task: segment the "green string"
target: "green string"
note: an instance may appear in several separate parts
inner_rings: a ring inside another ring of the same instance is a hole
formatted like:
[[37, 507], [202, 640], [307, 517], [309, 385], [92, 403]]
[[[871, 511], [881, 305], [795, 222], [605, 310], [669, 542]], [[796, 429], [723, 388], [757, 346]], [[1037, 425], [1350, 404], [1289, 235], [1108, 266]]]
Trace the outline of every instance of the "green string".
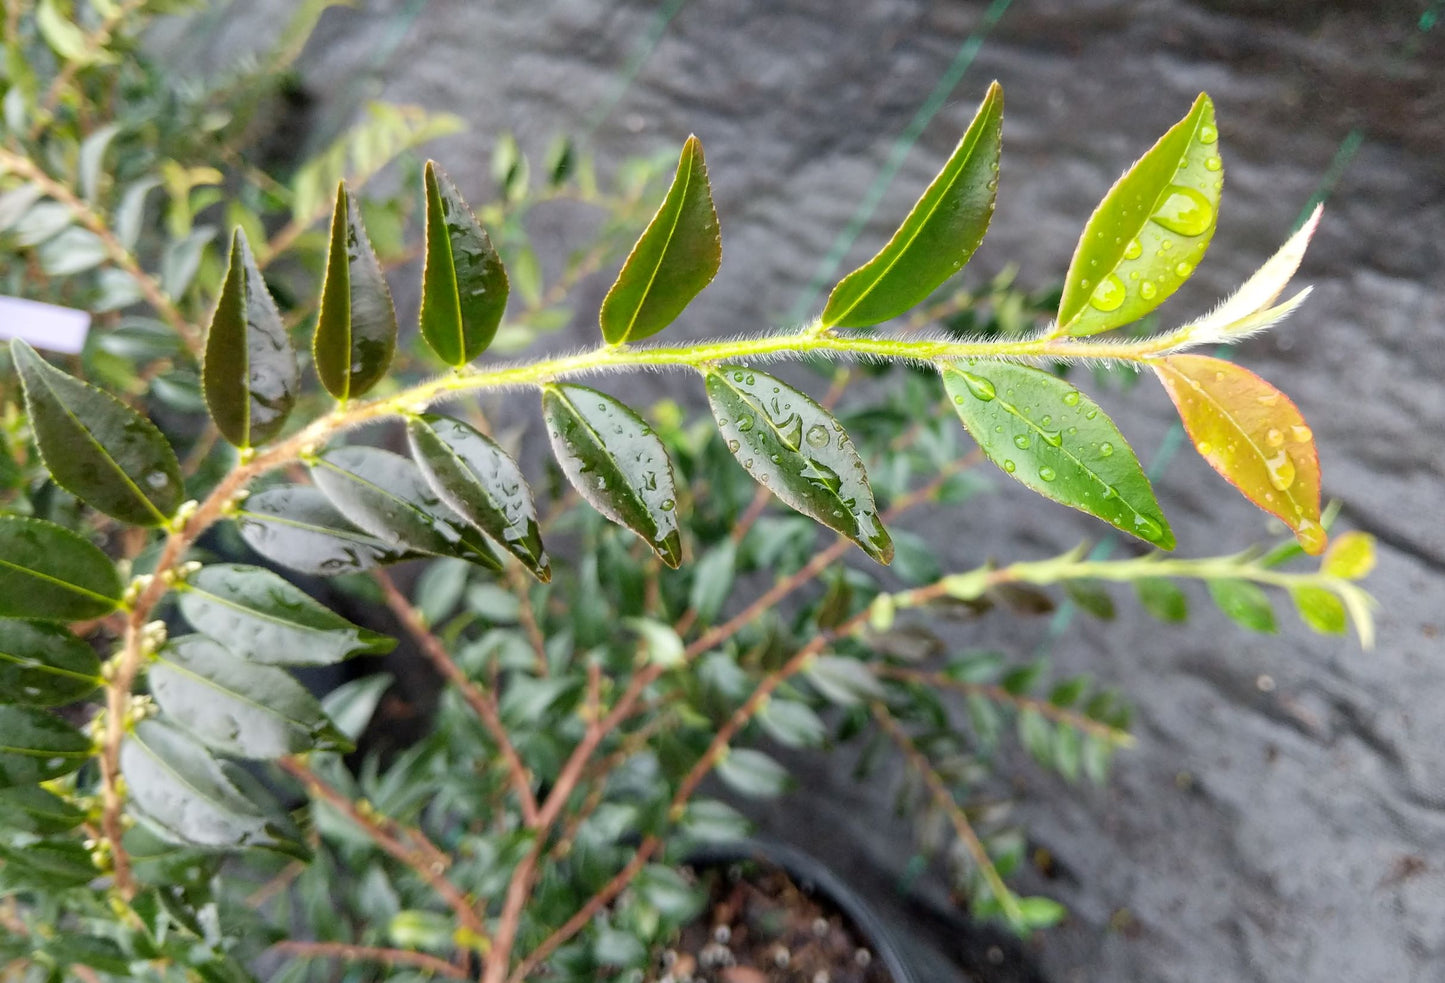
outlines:
[[793, 324], [803, 321], [817, 297], [832, 277], [881, 202], [907, 156], [928, 124], [949, 99], [954, 89], [975, 59], [986, 37], [1011, 4], [1012, 0], [993, 0], [975, 29], [964, 41], [935, 87], [894, 142], [888, 156], [855, 212], [786, 316], [784, 323]]

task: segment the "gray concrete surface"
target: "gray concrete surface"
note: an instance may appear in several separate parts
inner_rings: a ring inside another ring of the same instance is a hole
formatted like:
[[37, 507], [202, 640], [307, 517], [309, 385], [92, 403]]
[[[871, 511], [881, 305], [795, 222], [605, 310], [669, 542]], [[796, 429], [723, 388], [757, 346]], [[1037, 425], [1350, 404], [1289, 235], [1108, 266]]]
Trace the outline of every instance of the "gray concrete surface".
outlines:
[[[1005, 145], [997, 218], [969, 276], [976, 281], [1014, 260], [1024, 284], [1039, 287], [1062, 276], [1080, 226], [1115, 176], [1206, 89], [1217, 102], [1226, 167], [1225, 201], [1214, 246], [1191, 286], [1164, 309], [1170, 319], [1198, 311], [1241, 280], [1281, 241], [1353, 127], [1366, 139], [1339, 179], [1300, 277], [1317, 291], [1290, 325], [1246, 346], [1240, 358], [1296, 398], [1319, 438], [1326, 495], [1345, 501], [1343, 525], [1375, 532], [1384, 548], [1370, 586], [1382, 602], [1377, 650], [1309, 634], [1285, 611], [1278, 638], [1235, 630], [1197, 594], [1190, 626], [1166, 630], [1129, 609], [1111, 626], [1081, 620], [1053, 646], [1056, 665], [1114, 681], [1137, 702], [1139, 743], [1106, 789], [1070, 789], [1025, 765], [1016, 770], [1021, 820], [1057, 859], [1061, 877], [1026, 884], [1068, 904], [1070, 919], [1029, 946], [1052, 981], [1445, 981], [1445, 594], [1440, 451], [1445, 433], [1445, 246], [1445, 28], [1419, 33], [1424, 0], [1367, 3], [1245, 0], [1014, 0], [948, 104], [922, 137], [849, 260], [866, 259], [948, 152], [992, 77], [1006, 88]], [[693, 0], [682, 9], [593, 143], [602, 162], [676, 145], [691, 131], [704, 139], [725, 240], [722, 272], [673, 332], [697, 336], [766, 327], [791, 307], [911, 116], [984, 15], [977, 0]], [[356, 92], [462, 113], [472, 128], [432, 150], [473, 200], [486, 196], [486, 163], [495, 134], [511, 128], [532, 153], [595, 109], [651, 19], [655, 4], [593, 0], [431, 0], [379, 65], [373, 54], [396, 34], [404, 3], [372, 0], [327, 14], [302, 71], [322, 119], [353, 104]], [[891, 882], [909, 850], [886, 794], [854, 787], [843, 770], [806, 777], [824, 796], [793, 799], [764, 824], [806, 840], [880, 886]], [[988, 557], [1040, 557], [1103, 533], [1095, 524], [1009, 488], [930, 517], [926, 529], [960, 569]], [[1185, 555], [1236, 549], [1273, 530], [1191, 452], [1183, 452], [1158, 486]], [[1102, 397], [1147, 462], [1173, 418], [1163, 393], [1150, 384]], [[970, 639], [1028, 654], [1044, 639], [1043, 624], [984, 621]], [[275, 20], [261, 3], [227, 29], [243, 40], [262, 35]], [[555, 345], [590, 343], [596, 324], [584, 315]], [[648, 392], [691, 393], [684, 379], [646, 377]], [[541, 232], [562, 245], [570, 232], [562, 222]], [[599, 277], [582, 295], [599, 300], [608, 282]], [[415, 288], [397, 284], [404, 310]]]

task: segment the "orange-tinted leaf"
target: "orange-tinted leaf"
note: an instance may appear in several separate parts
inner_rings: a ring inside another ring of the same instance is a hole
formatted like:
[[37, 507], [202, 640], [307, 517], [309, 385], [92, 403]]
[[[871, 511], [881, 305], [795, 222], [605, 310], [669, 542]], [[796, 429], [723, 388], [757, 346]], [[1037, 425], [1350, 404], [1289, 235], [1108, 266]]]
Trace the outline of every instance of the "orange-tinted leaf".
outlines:
[[1306, 552], [1318, 555], [1328, 540], [1320, 521], [1320, 472], [1314, 439], [1298, 408], [1289, 398], [1258, 376], [1230, 362], [1206, 356], [1182, 354], [1155, 360], [1152, 365], [1179, 412], [1186, 431], [1205, 460], [1256, 505], [1288, 523]]

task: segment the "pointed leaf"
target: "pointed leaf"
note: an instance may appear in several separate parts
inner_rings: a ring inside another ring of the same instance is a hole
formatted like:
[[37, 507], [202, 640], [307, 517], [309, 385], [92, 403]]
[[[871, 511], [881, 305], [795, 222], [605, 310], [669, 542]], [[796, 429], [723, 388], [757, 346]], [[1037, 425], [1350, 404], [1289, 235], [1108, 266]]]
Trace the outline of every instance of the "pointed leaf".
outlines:
[[719, 778], [736, 792], [749, 797], [760, 798], [770, 798], [778, 796], [788, 789], [791, 784], [791, 779], [786, 769], [771, 757], [759, 751], [743, 748], [730, 749], [715, 768]]
[[849, 437], [835, 418], [808, 396], [774, 377], [741, 366], [721, 365], [705, 373], [705, 383], [710, 406], [730, 452], [753, 477], [789, 506], [849, 538], [880, 563], [891, 562], [894, 544], [880, 521], [864, 467]]
[[1149, 614], [1161, 621], [1168, 623], [1182, 623], [1188, 620], [1188, 603], [1186, 595], [1170, 579], [1159, 577], [1149, 577], [1136, 580], [1134, 585], [1141, 605]]
[[1275, 633], [1276, 627], [1273, 611], [1267, 595], [1257, 584], [1243, 579], [1225, 578], [1210, 580], [1207, 584], [1211, 596], [1220, 610], [1233, 621], [1245, 628], [1262, 633]]
[[1002, 88], [993, 82], [973, 120], [951, 156], [886, 245], [870, 261], [841, 280], [831, 292], [822, 316], [822, 326], [852, 328], [870, 326], [894, 318], [917, 305], [966, 264], [986, 233], [995, 206], [1003, 108]]
[[58, 840], [31, 842], [21, 848], [0, 844], [0, 893], [11, 893], [6, 889], [13, 886], [48, 892], [54, 892], [84, 885], [101, 875], [85, 846], [73, 839]]
[[489, 438], [461, 421], [444, 416], [428, 414], [408, 420], [408, 435], [413, 456], [425, 479], [448, 506], [479, 528], [519, 560], [544, 583], [550, 579], [550, 568], [542, 542], [531, 492], [517, 464]]
[[1280, 309], [1271, 307], [1295, 274], [1322, 215], [1322, 205], [1318, 205], [1304, 225], [1291, 236], [1271, 258], [1231, 295], [1212, 311], [1192, 324], [1191, 341], [1195, 343], [1224, 342], [1238, 339], [1263, 328], [1279, 318], [1273, 317], [1264, 324], [1259, 316], [1268, 311], [1278, 312], [1279, 317], [1298, 305], [1309, 291], [1303, 291]]
[[447, 365], [460, 366], [478, 357], [492, 342], [506, 306], [509, 287], [506, 271], [488, 236], [448, 177], [430, 160], [425, 167], [426, 212], [426, 256], [421, 298], [420, 329], [426, 342]]
[[38, 786], [24, 786], [15, 788], [0, 790], [0, 828], [10, 832], [44, 836], [64, 832], [79, 826], [86, 818], [84, 811]]
[[882, 686], [877, 677], [866, 665], [859, 660], [840, 656], [822, 655], [811, 661], [804, 671], [807, 678], [824, 697], [833, 703], [846, 706], [855, 705], [865, 700], [882, 698], [883, 692]]
[[672, 185], [658, 210], [640, 237], [603, 302], [600, 313], [601, 331], [608, 344], [618, 345], [647, 338], [666, 328], [714, 277], [720, 265], [721, 251], [718, 222], [713, 203], [702, 148], [696, 136], [690, 136], [684, 145]]
[[1286, 522], [1308, 554], [1320, 554], [1328, 539], [1320, 520], [1320, 470], [1313, 436], [1296, 404], [1262, 378], [1230, 362], [1207, 356], [1184, 354], [1161, 358], [1151, 363], [1177, 409], [1187, 434], [1205, 460], [1260, 508]]
[[61, 621], [79, 621], [104, 616], [117, 608], [125, 589], [111, 560], [89, 541], [58, 525], [34, 518], [0, 514], [0, 617], [19, 617]]
[[313, 347], [315, 367], [325, 389], [340, 401], [361, 396], [386, 374], [394, 353], [398, 325], [390, 292], [365, 230], [358, 205], [344, 184], [339, 185], [332, 221], [326, 273], [322, 291]]
[[93, 692], [101, 683], [99, 658], [90, 646], [60, 626], [43, 622], [0, 619], [0, 703], [13, 703], [34, 706], [56, 706], [71, 703]]
[[111, 395], [86, 384], [49, 365], [26, 343], [15, 338], [11, 343], [11, 354], [24, 386], [32, 431], [45, 464], [55, 482], [98, 510], [124, 522], [144, 527], [164, 524], [180, 505], [185, 492], [178, 461], [168, 442], [153, 424]]
[[315, 750], [349, 751], [352, 745], [327, 720], [317, 700], [283, 669], [243, 661], [216, 640], [200, 635], [186, 635], [167, 644], [147, 673], [152, 695], [171, 720], [190, 731], [212, 749], [238, 758], [269, 759]]
[[775, 696], [767, 701], [757, 715], [757, 721], [770, 737], [786, 746], [800, 748], [812, 748], [821, 747], [826, 743], [828, 730], [823, 720], [806, 704], [796, 700], [781, 699]]
[[676, 568], [681, 560], [681, 541], [675, 509], [676, 499], [672, 465], [662, 442], [645, 422], [625, 405], [596, 390], [576, 385], [556, 385], [543, 389], [543, 411], [553, 451], [568, 479], [594, 508], [608, 518], [637, 532], [669, 567]]
[[1314, 631], [1323, 634], [1344, 634], [1348, 627], [1348, 620], [1344, 604], [1336, 594], [1324, 588], [1311, 586], [1303, 586], [1292, 589], [1291, 595], [1301, 620]]
[[284, 486], [267, 490], [248, 498], [243, 509], [237, 512], [237, 521], [242, 537], [250, 547], [268, 559], [302, 573], [330, 576], [361, 571], [405, 558], [407, 554], [358, 529], [345, 519], [319, 490], [308, 486]]
[[278, 309], [267, 288], [241, 228], [234, 232], [228, 271], [207, 333], [202, 375], [205, 400], [211, 416], [222, 436], [234, 445], [244, 448], [266, 443], [280, 431], [294, 404], [299, 386], [299, 373], [295, 353]]
[[92, 757], [94, 750], [90, 738], [44, 709], [0, 705], [0, 788], [35, 785], [77, 770]]
[[1175, 541], [1146, 476], [1129, 444], [1096, 403], [1069, 383], [1043, 370], [1011, 363], [966, 363], [943, 370], [944, 385], [959, 416], [986, 455], [1009, 475], [1048, 498], [1096, 516], [1124, 532], [1166, 549], [1172, 549]]
[[1328, 576], [1338, 577], [1347, 580], [1359, 580], [1367, 576], [1375, 567], [1375, 536], [1359, 531], [1349, 531], [1334, 537], [1321, 563], [1321, 572]]
[[395, 639], [352, 624], [276, 574], [262, 568], [237, 564], [215, 564], [206, 566], [178, 585], [180, 610], [193, 628], [222, 642], [233, 652], [253, 662], [278, 665], [330, 665], [357, 654], [383, 654], [395, 648]]
[[1074, 336], [1097, 334], [1134, 321], [1160, 306], [1191, 274], [1207, 250], [1215, 228], [1222, 181], [1213, 103], [1202, 93], [1186, 116], [1170, 130], [1114, 184], [1089, 219], [1075, 251], [1066, 278], [1058, 316], [1059, 327]]
[[357, 741], [369, 723], [382, 697], [394, 680], [389, 674], [379, 673], [343, 684], [326, 695], [322, 702], [323, 710], [336, 728], [352, 742]]
[[230, 773], [186, 732], [159, 719], [150, 719], [139, 722], [121, 746], [120, 764], [130, 798], [127, 806], [146, 820], [157, 833], [174, 842], [214, 848], [265, 847], [304, 857], [307, 851], [285, 813], [257, 787], [238, 788], [236, 774]]
[[310, 469], [316, 485], [350, 521], [396, 550], [413, 550], [435, 556], [454, 556], [497, 569], [501, 567], [480, 533], [444, 504], [408, 458], [374, 447], [346, 446], [325, 453]]

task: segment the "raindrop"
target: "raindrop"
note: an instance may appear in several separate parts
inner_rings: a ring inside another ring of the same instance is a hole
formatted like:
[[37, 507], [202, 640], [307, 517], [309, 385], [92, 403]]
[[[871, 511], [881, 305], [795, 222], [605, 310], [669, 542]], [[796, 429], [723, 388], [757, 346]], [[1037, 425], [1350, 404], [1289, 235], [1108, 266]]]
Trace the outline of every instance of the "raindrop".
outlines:
[[1157, 289], [1153, 283], [1146, 281], [1140, 285], [1139, 291], [1142, 298], [1146, 300], [1153, 299], [1157, 293]]
[[1311, 430], [1308, 426], [1302, 425], [1295, 425], [1290, 427], [1290, 438], [1293, 442], [1300, 443], [1305, 443], [1310, 441], [1313, 435]]
[[1114, 446], [1108, 441], [1100, 443], [1098, 450], [1101, 457], [1110, 457], [1114, 451]]
[[1194, 267], [1188, 262], [1181, 261], [1175, 265], [1174, 270], [1177, 276], [1184, 278], [1189, 276]]
[[1002, 466], [1004, 471], [1011, 474], [1015, 472], [1016, 468], [1016, 465], [1014, 461], [1009, 459], [1005, 459]]
[[748, 432], [753, 428], [754, 422], [754, 418], [749, 415], [745, 415], [738, 418], [736, 423], [736, 427], [739, 432]]
[[1296, 471], [1292, 460], [1286, 452], [1283, 451], [1265, 461], [1270, 483], [1278, 490], [1283, 491], [1288, 489], [1294, 482]]
[[1205, 144], [1212, 144], [1216, 142], [1218, 135], [1216, 127], [1209, 124], [1200, 127], [1199, 136], [1200, 141]]
[[1211, 156], [1205, 159], [1205, 166], [1209, 171], [1216, 172], [1222, 170], [1222, 160], [1217, 156]]
[[829, 439], [826, 428], [820, 425], [814, 425], [808, 429], [806, 436], [807, 443], [811, 446], [816, 448], [820, 448], [826, 445]]
[[996, 390], [994, 386], [988, 379], [966, 372], [961, 372], [966, 385], [971, 393], [978, 399], [985, 402], [990, 401], [996, 398]]
[[1094, 409], [1090, 409], [1084, 413], [1086, 420], [1092, 420], [1096, 418], [1098, 414], [1098, 411]]
[[1272, 391], [1257, 397], [1257, 401], [1262, 405], [1267, 407], [1271, 407], [1277, 404], [1280, 398], [1281, 393]]
[[147, 475], [146, 480], [147, 485], [153, 489], [159, 489], [165, 487], [170, 480], [164, 471], [154, 471]]
[[1197, 442], [1197, 449], [1201, 455], [1208, 455], [1211, 451], [1213, 449], [1211, 444], [1207, 441], [1202, 440]]
[[1303, 547], [1312, 553], [1316, 553], [1323, 549], [1328, 536], [1320, 524], [1310, 519], [1303, 518], [1295, 528], [1296, 536]]
[[1283, 445], [1284, 441], [1284, 435], [1279, 429], [1271, 428], [1266, 432], [1265, 441], [1270, 447], [1277, 448]]
[[1013, 439], [1013, 443], [1020, 449], [1028, 449], [1031, 444], [1030, 438], [1025, 434], [1018, 434]]
[[665, 498], [660, 503], [660, 509], [664, 512], [671, 512], [675, 507], [675, 503], [673, 499], [669, 498]]
[[1056, 473], [1054, 469], [1048, 466], [1043, 466], [1039, 468], [1038, 475], [1041, 480], [1047, 482], [1053, 481], [1056, 477]]
[[1152, 519], [1142, 516], [1136, 516], [1134, 524], [1142, 537], [1149, 541], [1157, 541], [1163, 536], [1163, 528]]
[[1060, 447], [1062, 443], [1062, 435], [1057, 431], [1044, 431], [1042, 435], [1045, 442], [1055, 447]]
[[737, 453], [740, 447], [739, 441], [735, 440], [730, 440], [727, 445], [730, 452]]
[[1098, 310], [1106, 312], [1116, 310], [1123, 305], [1126, 298], [1126, 289], [1122, 281], [1115, 274], [1108, 274], [1098, 285], [1090, 296], [1089, 302], [1091, 306]]
[[1199, 191], [1174, 184], [1168, 190], [1168, 196], [1151, 216], [1151, 220], [1172, 232], [1191, 237], [1202, 235], [1214, 225], [1214, 207]]
[[1075, 390], [1065, 394], [1061, 397], [1063, 404], [1070, 406], [1074, 406], [1078, 404], [1080, 396], [1079, 392]]
[[1142, 253], [1142, 246], [1138, 239], [1131, 239], [1125, 248], [1123, 255], [1124, 259], [1129, 260], [1137, 259]]

